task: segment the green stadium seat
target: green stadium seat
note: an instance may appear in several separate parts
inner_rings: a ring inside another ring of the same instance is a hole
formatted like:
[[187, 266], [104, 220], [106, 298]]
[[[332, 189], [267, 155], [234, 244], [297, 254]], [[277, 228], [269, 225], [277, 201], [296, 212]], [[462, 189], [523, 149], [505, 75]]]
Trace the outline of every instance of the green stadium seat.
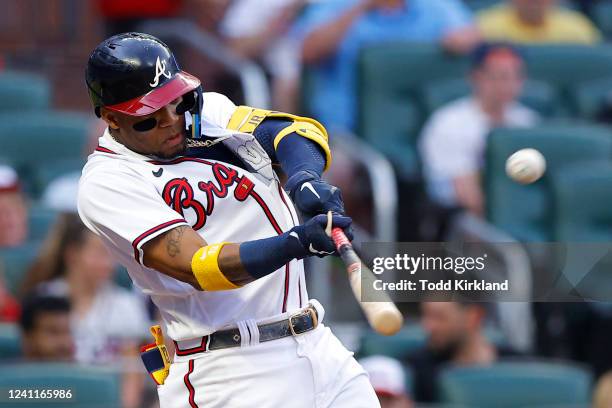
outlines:
[[[489, 136], [485, 154], [484, 187], [486, 198], [486, 212], [488, 221], [521, 241], [549, 241], [554, 239], [554, 203], [550, 176], [564, 166], [574, 163], [596, 160], [609, 160], [612, 155], [612, 131], [605, 127], [582, 125], [558, 124], [550, 124], [528, 129], [496, 129]], [[520, 185], [509, 179], [505, 173], [505, 161], [515, 151], [529, 147], [538, 149], [547, 159], [547, 171], [541, 180], [529, 185]]]
[[[464, 78], [469, 69], [469, 58], [453, 56], [446, 53], [437, 45], [404, 42], [367, 47], [362, 50], [358, 65], [358, 119], [357, 134], [387, 155], [399, 170], [400, 174], [412, 174], [419, 169], [415, 145], [422, 125], [426, 118], [427, 108], [438, 103], [422, 99], [421, 89], [426, 89], [446, 80]], [[570, 89], [581, 84], [608, 77], [612, 71], [612, 46], [536, 45], [522, 47], [527, 62], [530, 84], [542, 84], [533, 87], [527, 86], [524, 102], [547, 115], [566, 115], [576, 110], [575, 103], [570, 101]], [[464, 92], [451, 87], [450, 92]]]
[[[383, 336], [370, 331], [364, 333], [360, 340], [359, 352], [358, 353], [360, 358], [372, 355], [383, 355], [398, 359], [404, 358], [426, 346], [426, 334], [418, 323], [417, 325], [410, 325], [405, 327], [396, 334], [392, 336]], [[485, 331], [486, 338], [497, 345], [504, 345], [505, 341], [502, 333], [493, 328], [487, 327]]]
[[566, 268], [565, 272], [571, 274], [574, 270], [581, 275], [571, 280], [577, 291], [582, 297], [592, 300], [609, 302], [612, 291], [612, 277], [610, 273], [612, 266], [612, 255], [610, 251], [612, 239], [612, 186], [612, 162], [593, 162], [564, 168], [556, 174], [553, 180], [557, 209], [555, 213], [556, 240], [560, 242], [579, 243], [588, 243], [588, 247], [577, 247], [577, 251], [587, 259], [591, 258], [586, 254], [591, 252], [597, 261], [594, 265], [589, 265], [588, 273], [583, 276], [584, 271], [579, 268]]
[[27, 73], [8, 71], [0, 72], [0, 112], [7, 112], [38, 111], [29, 114], [34, 118], [39, 111], [46, 110], [50, 107], [51, 93], [49, 81], [42, 77], [37, 75]]
[[371, 332], [366, 332], [360, 340], [359, 353], [360, 358], [373, 355], [383, 355], [397, 359], [401, 359], [407, 356], [413, 352], [423, 348], [426, 341], [425, 333], [419, 325], [412, 325], [402, 329], [400, 332], [392, 336], [384, 336]]
[[612, 46], [608, 45], [591, 46], [575, 45], [534, 45], [523, 48], [527, 61], [528, 73], [530, 78], [545, 81], [564, 88], [595, 79], [609, 77], [612, 70]]
[[523, 47], [526, 58], [529, 78], [544, 81], [549, 83], [557, 88], [566, 113], [574, 113], [576, 108], [571, 96], [571, 89], [583, 83], [608, 77], [612, 71], [612, 46], [607, 45], [593, 46], [571, 45], [536, 45]]
[[440, 374], [439, 387], [443, 402], [465, 405], [474, 408], [511, 408], [540, 405], [587, 404], [590, 400], [591, 374], [586, 370], [575, 365], [538, 362], [502, 362], [486, 367], [465, 367], [447, 368]]
[[502, 1], [500, 0], [464, 0], [464, 2], [473, 12], [477, 12], [490, 7], [495, 6], [495, 5], [500, 3]]
[[569, 90], [569, 95], [575, 110], [580, 117], [586, 119], [595, 119], [606, 104], [612, 92], [612, 75], [611, 77], [596, 79], [578, 84]]
[[419, 166], [415, 147], [419, 132], [425, 118], [423, 107], [419, 100], [419, 89], [424, 85], [442, 79], [461, 76], [467, 72], [468, 63], [466, 59], [452, 56], [441, 52], [438, 46], [431, 44], [409, 43], [397, 43], [363, 48], [358, 64], [359, 80], [358, 85], [359, 93], [357, 134], [388, 156], [402, 175], [407, 176], [418, 173]]
[[15, 324], [4, 323], [0, 325], [0, 360], [6, 360], [17, 359], [21, 354], [20, 334], [18, 326]]
[[28, 222], [29, 226], [29, 230], [28, 239], [32, 241], [40, 241], [44, 240], [47, 234], [55, 222], [58, 214], [53, 210], [40, 205], [33, 205], [29, 210], [29, 218]]
[[[422, 94], [422, 99], [428, 116], [442, 106], [456, 99], [469, 95], [472, 91], [469, 83], [466, 79], [460, 78], [452, 78], [454, 79], [441, 80], [423, 87]], [[527, 80], [522, 95], [520, 99], [522, 103], [531, 108], [544, 117], [553, 117], [559, 112], [560, 108], [557, 104], [558, 96], [555, 88], [545, 82], [534, 80]]]
[[609, 39], [612, 38], [612, 3], [605, 1], [600, 1], [593, 4], [593, 13], [592, 11], [594, 21], [605, 37]]
[[38, 112], [34, 115], [26, 113], [0, 114], [0, 143], [1, 147], [0, 156], [14, 166], [24, 179], [28, 192], [35, 188], [32, 178], [36, 168], [46, 166], [57, 161], [82, 159], [85, 152], [90, 124], [90, 119], [88, 115], [66, 112]]
[[31, 241], [14, 248], [4, 248], [0, 249], [0, 268], [3, 268], [5, 281], [8, 291], [15, 296], [29, 267], [38, 253], [40, 246], [40, 241]]
[[55, 407], [86, 408], [107, 408], [120, 406], [120, 386], [117, 374], [107, 369], [73, 364], [47, 363], [25, 363], [23, 364], [10, 364], [0, 365], [0, 387], [6, 393], [8, 389], [36, 389], [41, 390], [45, 389], [70, 390], [72, 395], [70, 400], [53, 399], [46, 401], [40, 400], [22, 400], [13, 405], [23, 408], [31, 408], [44, 406]]
[[33, 195], [35, 198], [40, 197], [51, 182], [64, 175], [71, 174], [80, 174], [85, 163], [85, 158], [80, 157], [78, 158], [61, 159], [50, 163], [44, 166], [40, 166], [32, 169], [31, 176], [33, 190]]

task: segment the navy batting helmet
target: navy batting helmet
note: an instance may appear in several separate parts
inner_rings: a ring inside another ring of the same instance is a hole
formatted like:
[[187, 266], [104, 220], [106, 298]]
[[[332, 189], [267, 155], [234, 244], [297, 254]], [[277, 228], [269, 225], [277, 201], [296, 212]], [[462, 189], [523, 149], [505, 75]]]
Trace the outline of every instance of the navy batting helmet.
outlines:
[[90, 97], [95, 109], [96, 115], [100, 118], [100, 107], [105, 107], [110, 110], [134, 116], [148, 115], [163, 107], [180, 96], [185, 96], [189, 105], [188, 109], [195, 125], [191, 137], [199, 138], [199, 118], [202, 101], [202, 91], [199, 79], [188, 73], [181, 70], [168, 46], [154, 36], [134, 32], [115, 35], [101, 42], [93, 51], [89, 58], [86, 73], [86, 81]]

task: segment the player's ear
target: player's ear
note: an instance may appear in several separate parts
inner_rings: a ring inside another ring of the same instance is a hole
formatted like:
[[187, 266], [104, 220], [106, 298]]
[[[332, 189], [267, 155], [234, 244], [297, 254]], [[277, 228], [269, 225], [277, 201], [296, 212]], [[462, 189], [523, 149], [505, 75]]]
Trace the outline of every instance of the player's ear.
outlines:
[[108, 125], [111, 129], [115, 129], [115, 130], [119, 129], [119, 126], [116, 115], [111, 111], [103, 107], [100, 108], [100, 113], [101, 117]]

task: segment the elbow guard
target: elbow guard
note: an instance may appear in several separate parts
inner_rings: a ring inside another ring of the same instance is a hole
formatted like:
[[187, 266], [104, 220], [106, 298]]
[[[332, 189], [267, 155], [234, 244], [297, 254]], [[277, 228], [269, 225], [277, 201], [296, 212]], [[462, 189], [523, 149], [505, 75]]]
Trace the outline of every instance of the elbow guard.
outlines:
[[231, 118], [227, 127], [229, 129], [252, 134], [259, 125], [267, 118], [276, 118], [289, 120], [291, 123], [276, 134], [273, 141], [275, 151], [283, 138], [293, 133], [310, 140], [320, 146], [326, 157], [325, 171], [331, 163], [331, 153], [328, 142], [328, 135], [326, 129], [316, 120], [291, 114], [279, 112], [253, 108], [246, 106], [239, 106], [235, 111]]
[[205, 291], [218, 291], [235, 289], [240, 287], [230, 281], [221, 271], [218, 264], [218, 258], [221, 250], [226, 243], [222, 243], [208, 245], [201, 248], [193, 255], [191, 262], [192, 271], [200, 287]]

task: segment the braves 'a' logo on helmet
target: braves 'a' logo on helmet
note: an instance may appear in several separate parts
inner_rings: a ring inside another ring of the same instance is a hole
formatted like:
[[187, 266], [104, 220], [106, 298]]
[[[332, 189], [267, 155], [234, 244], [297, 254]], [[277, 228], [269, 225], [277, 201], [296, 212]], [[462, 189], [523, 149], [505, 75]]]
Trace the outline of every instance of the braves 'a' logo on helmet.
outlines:
[[159, 80], [162, 75], [167, 78], [171, 78], [171, 74], [170, 72], [166, 72], [166, 61], [161, 61], [159, 55], [156, 60], [156, 64], [155, 75], [153, 82], [148, 84], [152, 87], [157, 87], [159, 84]]

